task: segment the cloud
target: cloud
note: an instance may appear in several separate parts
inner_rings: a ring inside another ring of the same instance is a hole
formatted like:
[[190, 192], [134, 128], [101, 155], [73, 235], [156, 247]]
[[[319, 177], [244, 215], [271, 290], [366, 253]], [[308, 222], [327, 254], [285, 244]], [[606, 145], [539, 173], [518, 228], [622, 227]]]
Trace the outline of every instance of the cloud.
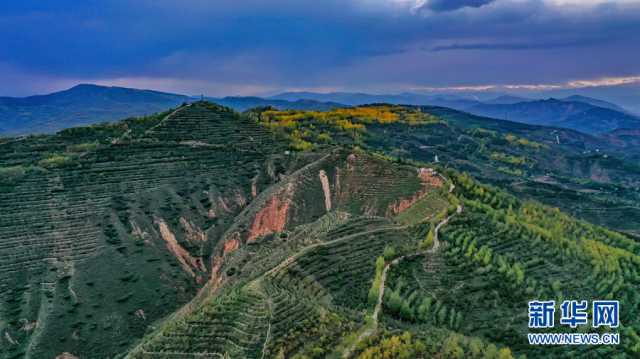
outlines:
[[496, 0], [431, 0], [423, 6], [435, 12], [441, 12], [454, 11], [465, 7], [478, 8], [490, 4]]
[[592, 80], [576, 80], [568, 82], [568, 86], [572, 88], [599, 87], [602, 86], [618, 86], [623, 85], [640, 83], [640, 76], [629, 76], [627, 77], [608, 77]]
[[545, 49], [564, 48], [586, 46], [595, 44], [602, 40], [594, 38], [592, 39], [581, 39], [562, 41], [539, 42], [511, 43], [470, 43], [460, 44], [440, 45], [432, 47], [429, 51], [437, 52], [441, 51], [464, 50], [522, 50]]
[[436, 92], [483, 92], [497, 89], [500, 86], [492, 85], [469, 85], [467, 86], [454, 86], [450, 87], [446, 86], [440, 87], [431, 87], [427, 86], [413, 87], [410, 88], [411, 91]]
[[308, 0], [216, 0], [148, 0], [58, 1], [22, 0], [0, 5], [0, 32], [4, 35], [0, 47], [0, 78], [16, 78], [18, 71], [25, 81], [0, 81], [0, 93], [9, 95], [18, 88], [22, 93], [72, 81], [115, 81], [119, 84], [159, 86], [164, 90], [185, 93], [248, 93], [281, 88], [334, 88], [362, 90], [413, 87], [464, 87], [470, 84], [556, 84], [578, 79], [627, 76], [640, 73], [640, 48], [632, 34], [640, 33], [640, 8], [638, 1], [584, 0], [591, 6], [582, 6], [579, 0], [328, 0], [320, 2]]
[[542, 91], [568, 89], [579, 89], [595, 87], [605, 87], [640, 84], [640, 76], [629, 76], [625, 77], [607, 77], [592, 79], [585, 79], [573, 80], [561, 83], [533, 84], [497, 84], [475, 85], [448, 87], [415, 87], [411, 90], [428, 91], [451, 91], [474, 92], [482, 92], [492, 90], [513, 90], [536, 91]]

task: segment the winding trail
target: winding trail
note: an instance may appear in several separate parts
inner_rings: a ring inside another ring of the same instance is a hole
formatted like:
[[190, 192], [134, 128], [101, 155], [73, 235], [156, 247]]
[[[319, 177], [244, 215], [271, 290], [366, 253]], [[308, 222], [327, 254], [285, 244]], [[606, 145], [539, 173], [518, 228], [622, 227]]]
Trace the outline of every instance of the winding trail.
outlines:
[[265, 342], [263, 344], [261, 352], [261, 359], [264, 359], [266, 354], [266, 350], [271, 336], [271, 325], [273, 314], [273, 304], [271, 298], [267, 299], [267, 304], [269, 312], [269, 319], [268, 326], [266, 334]]
[[[298, 259], [312, 250], [316, 248], [327, 246], [352, 239], [353, 238], [365, 235], [379, 233], [391, 230], [400, 230], [408, 227], [408, 225], [402, 226], [386, 226], [345, 236], [331, 241], [323, 242], [319, 242], [305, 247], [293, 255], [288, 257], [277, 265], [254, 280], [254, 282], [261, 281], [266, 277], [274, 275], [278, 272], [285, 269], [294, 263]], [[271, 325], [271, 320], [267, 330], [267, 337], [262, 347], [261, 358], [265, 357], [267, 346], [270, 339]], [[377, 314], [381, 310], [382, 298], [383, 292], [380, 292], [378, 300], [378, 304], [375, 310]], [[272, 303], [269, 301], [270, 312], [272, 312]], [[383, 274], [386, 278], [387, 265]], [[375, 317], [377, 327], [377, 315], [376, 313]]]
[[[386, 280], [388, 271], [391, 267], [396, 265], [405, 259], [437, 252], [440, 248], [439, 233], [440, 229], [450, 221], [454, 216], [462, 213], [463, 209], [462, 205], [458, 205], [455, 213], [451, 215], [439, 222], [434, 231], [434, 237], [433, 246], [427, 250], [399, 257], [388, 263], [384, 268], [382, 273], [378, 295], [378, 299], [372, 317], [371, 325], [368, 325], [349, 348], [343, 353], [342, 358], [345, 359], [349, 358], [359, 343], [375, 333], [378, 327], [378, 318], [382, 309]], [[455, 185], [451, 184], [450, 193], [455, 189]]]
[[383, 232], [391, 230], [400, 230], [409, 227], [409, 225], [405, 225], [403, 226], [385, 226], [366, 231], [348, 235], [334, 240], [312, 244], [303, 248], [293, 255], [287, 258], [279, 264], [263, 274], [262, 277], [275, 274], [279, 271], [286, 268], [298, 259], [315, 248], [327, 246], [345, 241], [356, 237]]
[[[165, 122], [171, 117], [178, 113], [180, 111], [191, 106], [193, 104], [191, 103], [186, 104], [188, 105], [178, 107], [173, 111], [160, 120], [157, 124], [148, 129], [144, 132], [145, 134], [159, 126]], [[116, 144], [122, 143], [125, 138], [130, 134], [132, 130], [131, 129], [127, 129], [121, 136], [113, 140], [113, 143]]]

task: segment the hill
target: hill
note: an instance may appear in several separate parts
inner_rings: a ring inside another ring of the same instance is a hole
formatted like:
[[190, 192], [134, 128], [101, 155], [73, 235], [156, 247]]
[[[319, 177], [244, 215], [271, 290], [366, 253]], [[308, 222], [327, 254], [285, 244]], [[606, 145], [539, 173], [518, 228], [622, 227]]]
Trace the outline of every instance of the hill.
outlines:
[[[241, 241], [222, 264], [214, 295], [195, 301], [149, 336], [129, 354], [130, 358], [161, 358], [192, 355], [261, 358], [295, 357], [366, 358], [377, 352], [392, 351], [404, 352], [407, 357], [451, 357], [451, 351], [477, 357], [497, 355], [506, 359], [522, 355], [534, 358], [583, 356], [588, 354], [630, 356], [638, 348], [636, 339], [622, 347], [596, 349], [577, 346], [569, 348], [529, 346], [526, 342], [527, 325], [526, 302], [531, 295], [554, 298], [577, 296], [581, 298], [620, 297], [629, 310], [622, 314], [629, 325], [624, 334], [635, 337], [636, 279], [614, 268], [637, 268], [637, 244], [615, 234], [578, 222], [532, 203], [525, 203], [451, 173], [447, 173], [464, 199], [451, 209], [432, 217], [437, 210], [418, 211], [420, 200], [406, 210], [415, 224], [405, 225], [399, 217], [395, 220], [357, 216], [359, 212], [336, 212], [332, 218], [323, 217], [299, 227], [289, 226], [278, 236], [254, 244]], [[607, 287], [602, 270], [618, 279], [619, 287]], [[259, 221], [261, 206], [248, 212], [248, 223]], [[587, 232], [593, 241], [579, 241], [578, 235]], [[593, 251], [597, 249], [614, 257], [605, 260]], [[353, 169], [371, 166], [365, 163], [353, 163]], [[228, 240], [245, 237], [232, 231]], [[589, 274], [576, 280], [575, 271]], [[564, 229], [548, 233], [547, 226]], [[563, 250], [568, 245], [575, 260]]]
[[[632, 233], [638, 229], [638, 212], [627, 211], [622, 222], [612, 206], [637, 203], [638, 170], [617, 147], [578, 132], [483, 118], [444, 108], [381, 105], [357, 107], [320, 112], [262, 108], [241, 114], [222, 106], [200, 101], [151, 116], [64, 130], [57, 134], [0, 139], [0, 204], [7, 209], [0, 218], [0, 357], [155, 358], [209, 357], [270, 358], [366, 358], [388, 350], [409, 357], [448, 357], [453, 353], [475, 357], [578, 357], [586, 355], [633, 357], [640, 349], [638, 313], [640, 246], [633, 237], [578, 219], [544, 203], [558, 202], [583, 218], [595, 218], [611, 227]], [[526, 345], [526, 306], [532, 295], [538, 298], [620, 299], [621, 336], [626, 339], [620, 346], [559, 348]], [[584, 208], [601, 201], [600, 216]]]
[[[447, 120], [434, 114], [438, 108], [421, 109], [380, 105], [335, 110], [328, 113], [264, 110], [246, 114], [304, 153], [328, 153], [259, 195], [231, 225], [217, 251], [220, 267], [207, 297], [199, 297], [142, 340], [127, 356], [131, 358], [160, 358], [193, 356], [267, 358], [369, 358], [389, 352], [406, 357], [465, 357], [519, 357], [578, 357], [586, 355], [617, 355], [628, 358], [638, 351], [636, 308], [638, 301], [635, 272], [640, 264], [638, 243], [629, 237], [580, 221], [539, 203], [519, 200], [500, 190], [480, 184], [467, 175], [435, 165], [423, 167], [413, 160], [394, 159], [368, 150], [394, 148], [376, 143], [397, 134], [442, 137], [448, 127], [457, 127], [452, 113]], [[624, 334], [634, 338], [622, 347], [593, 349], [584, 347], [561, 348], [529, 346], [526, 342], [527, 325], [526, 304], [531, 296], [550, 298], [620, 298], [629, 309], [623, 315], [629, 324]], [[510, 147], [538, 148], [542, 153], [544, 145], [509, 136]], [[328, 134], [334, 143], [358, 143], [358, 149], [331, 151]], [[520, 163], [507, 154], [491, 156], [497, 161]], [[456, 166], [455, 155], [440, 161]], [[466, 143], [457, 145], [468, 154], [473, 153]], [[488, 161], [469, 157], [481, 167]], [[507, 126], [511, 123], [493, 122], [493, 126]], [[474, 121], [491, 125], [480, 117]], [[490, 149], [498, 144], [483, 142]], [[586, 274], [576, 279], [575, 272]]]
[[[636, 189], [640, 182], [640, 169], [635, 161], [639, 152], [632, 147], [619, 146], [616, 142], [571, 130], [532, 125], [475, 116], [466, 113], [439, 107], [414, 107], [378, 105], [340, 109], [325, 113], [297, 111], [267, 111], [260, 114], [260, 120], [264, 125], [288, 136], [294, 149], [322, 148], [330, 143], [345, 145], [353, 144], [397, 158], [425, 162], [437, 161], [469, 173], [486, 183], [498, 185], [522, 196], [560, 207], [576, 216], [617, 229], [639, 233], [640, 209], [635, 204], [639, 199]], [[622, 218], [634, 218], [630, 222]], [[374, 118], [383, 118], [380, 123]]]
[[[575, 95], [559, 100], [529, 100], [514, 96], [502, 95], [495, 98], [482, 100], [454, 94], [434, 94], [404, 93], [391, 95], [341, 92], [323, 94], [307, 92], [293, 92], [280, 94], [270, 98], [249, 97], [206, 98], [240, 112], [257, 107], [272, 107], [282, 110], [304, 110], [327, 111], [335, 108], [377, 103], [383, 103], [424, 106], [439, 106], [465, 111], [478, 115], [532, 124], [569, 128], [592, 134], [601, 134], [621, 128], [630, 129], [640, 128], [640, 119], [612, 103], [588, 97]], [[67, 90], [51, 94], [21, 98], [0, 97], [0, 135], [20, 135], [36, 133], [52, 133], [66, 128], [149, 114], [187, 102], [196, 101], [193, 97], [147, 90], [91, 85], [79, 85]]]
[[522, 102], [531, 101], [531, 99], [520, 97], [508, 95], [504, 95], [488, 100], [483, 102], [483, 103], [488, 104], [513, 104]]
[[37, 133], [52, 133], [65, 128], [121, 119], [123, 118], [156, 113], [190, 100], [187, 96], [148, 90], [82, 84], [66, 90], [45, 95], [40, 95], [21, 98], [0, 97], [0, 136], [19, 135]]
[[104, 125], [68, 129], [55, 134], [3, 140], [0, 144], [0, 203], [5, 212], [0, 218], [0, 330], [2, 334], [0, 358], [52, 358], [67, 351], [81, 358], [112, 358], [141, 336], [152, 323], [168, 315], [190, 300], [210, 278], [213, 258], [209, 255], [218, 238], [253, 195], [300, 164], [282, 158], [279, 148], [266, 131], [226, 108], [200, 102], [153, 116]]
[[290, 101], [294, 101], [302, 99], [320, 101], [332, 101], [353, 106], [378, 103], [384, 103], [404, 105], [428, 105], [448, 107], [459, 109], [463, 109], [479, 103], [479, 101], [460, 96], [447, 94], [436, 94], [430, 95], [414, 93], [388, 94], [377, 94], [355, 93], [342, 92], [326, 93], [298, 92], [290, 92], [277, 95], [270, 98]]

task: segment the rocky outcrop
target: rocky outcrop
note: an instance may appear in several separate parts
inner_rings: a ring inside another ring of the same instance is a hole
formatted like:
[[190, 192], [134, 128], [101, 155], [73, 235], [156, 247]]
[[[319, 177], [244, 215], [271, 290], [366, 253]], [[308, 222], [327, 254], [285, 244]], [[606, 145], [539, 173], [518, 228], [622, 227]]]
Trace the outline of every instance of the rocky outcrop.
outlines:
[[252, 179], [251, 186], [251, 192], [252, 198], [256, 198], [258, 194], [257, 181], [257, 177], [255, 177]]
[[326, 172], [324, 170], [320, 170], [319, 173], [319, 177], [321, 182], [324, 195], [325, 204], [325, 208], [328, 213], [331, 210], [332, 206], [331, 198], [331, 194], [329, 182]]
[[225, 241], [223, 248], [223, 251], [224, 255], [225, 255], [234, 251], [239, 248], [240, 244], [239, 235], [237, 232], [236, 235], [229, 239]]
[[267, 201], [265, 206], [256, 214], [249, 231], [247, 241], [252, 242], [262, 236], [284, 230], [286, 224], [289, 211], [291, 204], [291, 197], [293, 193], [294, 184], [290, 183], [284, 189], [274, 195]]
[[443, 186], [444, 184], [443, 180], [434, 169], [428, 168], [420, 168], [418, 171], [418, 176], [423, 186], [421, 189], [408, 198], [401, 199], [389, 205], [387, 212], [387, 216], [395, 216], [405, 211], [427, 195], [430, 191], [432, 187], [438, 188]]
[[420, 168], [418, 171], [418, 176], [423, 184], [428, 184], [435, 187], [443, 187], [443, 179], [438, 175], [437, 171], [431, 168]]
[[388, 215], [394, 216], [399, 214], [403, 212], [412, 206], [427, 194], [427, 192], [423, 190], [418, 191], [420, 192], [415, 193], [412, 197], [399, 200], [389, 205]]
[[156, 219], [155, 221], [159, 228], [161, 236], [166, 243], [167, 248], [176, 258], [185, 272], [189, 273], [192, 277], [196, 277], [196, 271], [201, 271], [205, 273], [206, 269], [200, 258], [195, 258], [185, 249], [180, 245], [164, 220], [160, 219]]
[[183, 217], [180, 218], [180, 223], [184, 231], [185, 238], [192, 243], [198, 243], [205, 242], [207, 239], [206, 234], [199, 228], [194, 224]]

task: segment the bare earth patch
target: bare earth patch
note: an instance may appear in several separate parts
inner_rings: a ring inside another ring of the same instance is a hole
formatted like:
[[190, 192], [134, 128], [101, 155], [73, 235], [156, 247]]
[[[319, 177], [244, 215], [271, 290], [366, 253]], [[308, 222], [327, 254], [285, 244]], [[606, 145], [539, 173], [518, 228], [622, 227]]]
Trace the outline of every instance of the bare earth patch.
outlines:
[[331, 194], [329, 182], [326, 172], [324, 170], [320, 170], [319, 172], [319, 176], [322, 186], [324, 194], [325, 204], [326, 211], [329, 212], [330, 211], [332, 207], [331, 198]]
[[194, 277], [196, 276], [194, 270], [206, 271], [202, 262], [199, 258], [194, 257], [178, 243], [174, 235], [166, 223], [161, 219], [157, 219], [156, 222], [160, 230], [160, 234], [166, 243], [168, 249], [177, 259], [181, 265], [184, 271]]
[[285, 227], [291, 203], [291, 199], [290, 198], [293, 192], [293, 184], [288, 184], [286, 189], [275, 195], [267, 201], [266, 205], [257, 213], [251, 226], [247, 240], [249, 242], [255, 241], [259, 237], [269, 234], [282, 231]]
[[421, 199], [425, 197], [429, 192], [431, 187], [442, 187], [444, 183], [441, 177], [437, 173], [436, 171], [430, 168], [420, 168], [418, 172], [418, 176], [424, 186], [410, 198], [401, 199], [389, 205], [387, 213], [388, 216], [392, 216], [400, 214], [412, 206]]

